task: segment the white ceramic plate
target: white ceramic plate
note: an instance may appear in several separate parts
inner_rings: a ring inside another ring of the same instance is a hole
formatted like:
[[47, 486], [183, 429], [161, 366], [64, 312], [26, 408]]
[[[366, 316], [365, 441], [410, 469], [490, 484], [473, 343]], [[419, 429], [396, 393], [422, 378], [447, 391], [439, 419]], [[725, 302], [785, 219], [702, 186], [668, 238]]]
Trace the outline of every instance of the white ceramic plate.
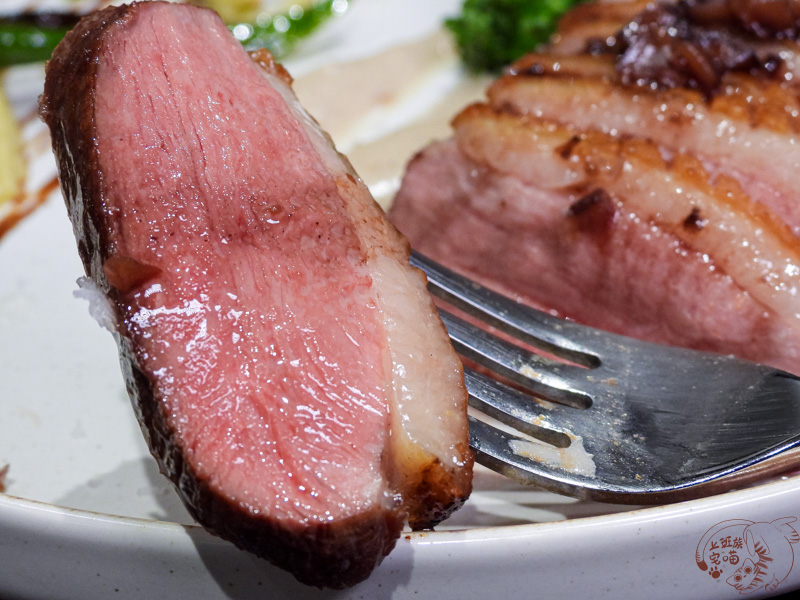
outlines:
[[[479, 469], [473, 499], [436, 533], [408, 533], [366, 583], [342, 592], [312, 590], [296, 583], [292, 577], [210, 535], [194, 525], [148, 454], [127, 399], [111, 336], [89, 317], [86, 303], [72, 296], [82, 271], [59, 192], [0, 241], [0, 469], [7, 463], [6, 494], [0, 494], [0, 599], [9, 600], [188, 598], [195, 600], [274, 598], [458, 599], [481, 598], [734, 598], [740, 593], [726, 581], [749, 555], [747, 541], [764, 540], [771, 550], [770, 574], [751, 598], [800, 589], [800, 567], [794, 561], [800, 547], [789, 528], [800, 528], [800, 478], [796, 477], [721, 496], [664, 507], [635, 510], [586, 503], [520, 487], [496, 475]], [[295, 74], [309, 73], [329, 61], [353, 60], [434, 32], [443, 16], [456, 12], [458, 0], [355, 0], [348, 15], [324, 31], [288, 64]], [[28, 117], [41, 85], [41, 66], [14, 70], [4, 80], [21, 118]], [[32, 155], [42, 157], [31, 165], [34, 186], [49, 179], [54, 171], [41, 125], [29, 118], [25, 133]], [[458, 75], [446, 67], [418, 89], [421, 94], [444, 93]], [[405, 100], [396, 105], [395, 123], [400, 124], [425, 110], [426, 103]], [[357, 147], [357, 135], [347, 144]]]

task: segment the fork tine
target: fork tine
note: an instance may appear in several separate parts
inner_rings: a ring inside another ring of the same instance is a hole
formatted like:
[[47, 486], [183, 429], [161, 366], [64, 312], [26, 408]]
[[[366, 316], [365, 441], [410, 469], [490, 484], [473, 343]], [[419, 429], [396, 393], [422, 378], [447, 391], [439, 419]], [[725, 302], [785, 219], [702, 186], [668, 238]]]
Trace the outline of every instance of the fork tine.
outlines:
[[[572, 496], [607, 502], [644, 504], [672, 501], [723, 491], [749, 479], [751, 467], [758, 464], [762, 475], [787, 464], [774, 460], [800, 445], [800, 377], [767, 366], [723, 355], [644, 342], [568, 322], [510, 300], [456, 274], [415, 252], [410, 261], [428, 275], [429, 290], [448, 304], [501, 332], [499, 336], [439, 310], [458, 352], [502, 378], [531, 391], [539, 399], [467, 370], [466, 374], [471, 406], [484, 414], [470, 414], [470, 443], [480, 464], [519, 480]], [[590, 410], [575, 410], [558, 406], [546, 411], [548, 400]], [[532, 347], [573, 364], [566, 364], [528, 351]]]
[[532, 437], [539, 439], [558, 448], [567, 448], [571, 442], [570, 435], [578, 423], [570, 417], [578, 415], [577, 411], [567, 409], [538, 399], [508, 386], [498, 381], [467, 368], [465, 372], [465, 383], [470, 395], [469, 404], [474, 408], [504, 424]]
[[530, 345], [565, 360], [588, 367], [596, 366], [599, 362], [598, 353], [606, 347], [602, 338], [595, 340], [587, 336], [587, 329], [583, 326], [565, 321], [514, 301], [460, 275], [417, 252], [412, 250], [409, 263], [425, 272], [428, 278], [430, 292], [468, 314], [475, 316], [499, 330], [508, 333]]
[[585, 368], [567, 365], [532, 353], [505, 341], [441, 309], [440, 315], [450, 335], [453, 345], [460, 354], [484, 366], [528, 390], [537, 397], [553, 402], [579, 408], [589, 408], [593, 399], [576, 387], [577, 375], [586, 372]]

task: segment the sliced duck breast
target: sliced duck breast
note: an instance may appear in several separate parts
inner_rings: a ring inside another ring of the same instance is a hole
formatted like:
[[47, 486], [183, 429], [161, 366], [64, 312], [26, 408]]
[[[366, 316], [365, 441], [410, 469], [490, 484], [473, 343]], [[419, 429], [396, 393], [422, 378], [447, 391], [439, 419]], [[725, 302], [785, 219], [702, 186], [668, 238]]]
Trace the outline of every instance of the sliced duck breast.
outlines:
[[744, 75], [726, 77], [728, 87], [713, 99], [705, 99], [698, 91], [682, 89], [654, 90], [642, 87], [621, 85], [616, 78], [611, 58], [586, 55], [563, 57], [532, 54], [519, 61], [511, 70], [492, 85], [488, 92], [491, 104], [498, 110], [539, 117], [587, 131], [593, 130], [621, 136], [647, 138], [657, 144], [665, 155], [675, 152], [689, 153], [699, 158], [711, 175], [721, 174], [735, 178], [750, 197], [770, 208], [798, 234], [800, 230], [800, 205], [796, 200], [795, 174], [800, 168], [800, 154], [797, 149], [800, 138], [800, 102], [793, 90], [772, 82]]
[[497, 112], [487, 105], [467, 107], [454, 121], [454, 139], [429, 146], [411, 161], [389, 216], [420, 251], [521, 300], [588, 324], [654, 341], [740, 355], [796, 371], [800, 352], [800, 306], [797, 295], [800, 284], [800, 242], [772, 212], [750, 201], [732, 178], [712, 184], [700, 161], [681, 153], [665, 161], [656, 145], [646, 140], [621, 138], [597, 132], [586, 132], [530, 117]]
[[393, 547], [406, 520], [415, 528], [431, 527], [460, 505], [470, 493], [472, 459], [468, 444], [463, 372], [427, 292], [424, 275], [408, 266], [408, 243], [388, 222], [360, 180], [294, 98], [289, 77], [264, 51], [249, 57], [214, 12], [186, 5], [145, 2], [102, 10], [84, 19], [62, 42], [48, 65], [41, 112], [51, 131], [65, 198], [86, 272], [114, 306], [122, 368], [148, 443], [163, 472], [171, 478], [189, 511], [204, 527], [292, 572], [300, 581], [317, 586], [344, 587], [364, 579]]

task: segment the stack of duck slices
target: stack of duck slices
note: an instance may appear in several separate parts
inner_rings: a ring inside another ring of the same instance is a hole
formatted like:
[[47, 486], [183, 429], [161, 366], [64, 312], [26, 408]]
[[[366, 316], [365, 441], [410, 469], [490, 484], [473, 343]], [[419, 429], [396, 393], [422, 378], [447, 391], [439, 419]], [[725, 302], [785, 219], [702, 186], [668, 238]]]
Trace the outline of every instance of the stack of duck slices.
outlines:
[[582, 5], [566, 16], [548, 51], [523, 57], [489, 88], [487, 103], [470, 106], [453, 120], [453, 139], [436, 142], [412, 158], [389, 216], [417, 249], [486, 284], [536, 306], [590, 325], [658, 342], [738, 355], [800, 372], [800, 211], [794, 179], [800, 170], [800, 102], [793, 84], [797, 53], [793, 15], [758, 22], [743, 2], [685, 3], [603, 2]]
[[41, 112], [51, 131], [63, 190], [87, 276], [111, 304], [124, 375], [150, 449], [194, 517], [209, 530], [286, 569], [307, 584], [339, 588], [361, 582], [392, 549], [406, 521], [415, 529], [432, 527], [463, 503], [471, 489], [472, 461], [467, 438], [466, 397], [461, 366], [427, 291], [424, 274], [408, 265], [409, 245], [388, 222], [346, 160], [296, 101], [288, 74], [264, 51], [249, 57], [215, 13], [188, 5], [146, 2], [102, 10], [84, 19], [60, 44], [48, 66]]

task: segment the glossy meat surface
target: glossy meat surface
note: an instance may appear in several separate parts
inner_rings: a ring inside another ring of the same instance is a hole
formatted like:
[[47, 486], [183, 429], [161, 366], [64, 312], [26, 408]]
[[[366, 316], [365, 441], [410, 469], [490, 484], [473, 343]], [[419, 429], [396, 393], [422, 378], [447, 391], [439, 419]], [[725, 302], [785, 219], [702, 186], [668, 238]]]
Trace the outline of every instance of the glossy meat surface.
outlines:
[[724, 93], [707, 100], [695, 91], [686, 89], [652, 90], [643, 87], [620, 85], [616, 80], [612, 61], [608, 58], [584, 55], [565, 57], [532, 54], [519, 61], [508, 74], [497, 80], [487, 92], [491, 105], [502, 111], [539, 117], [585, 130], [653, 140], [664, 152], [683, 152], [698, 157], [709, 172], [735, 178], [751, 199], [767, 206], [792, 228], [795, 233], [800, 233], [800, 205], [795, 200], [795, 173], [800, 167], [800, 155], [796, 150], [799, 139], [797, 112], [800, 106], [796, 93], [776, 83], [746, 76], [728, 77], [729, 86]]
[[340, 588], [365, 578], [393, 546], [406, 519], [415, 527], [431, 527], [462, 503], [470, 491], [471, 455], [467, 445], [466, 398], [460, 365], [426, 291], [424, 277], [407, 265], [408, 244], [388, 223], [352, 170], [294, 99], [287, 75], [264, 53], [249, 58], [213, 12], [163, 3], [143, 3], [100, 12], [83, 21], [58, 49], [49, 67], [42, 114], [51, 127], [63, 188], [86, 270], [116, 305], [122, 366], [151, 449], [192, 513], [205, 527], [293, 572], [302, 582]]
[[[634, 1], [582, 3], [564, 17], [551, 45], [516, 61], [487, 91], [487, 102], [467, 108], [453, 120], [454, 138], [423, 149], [410, 163], [389, 215], [415, 248], [483, 282], [541, 308], [601, 328], [658, 342], [734, 354], [797, 372], [800, 368], [800, 205], [796, 200], [796, 174], [800, 166], [798, 93], [793, 84], [797, 43], [785, 37], [754, 36], [731, 17], [715, 21], [692, 12], [712, 3], [650, 3]], [[784, 48], [776, 64], [769, 61], [770, 49]]]
[[[790, 369], [800, 358], [800, 333], [794, 293], [800, 278], [790, 268], [800, 262], [800, 245], [780, 221], [767, 223], [734, 202], [724, 204], [698, 175], [702, 168], [685, 158], [667, 164], [646, 144], [627, 144], [602, 135], [577, 139], [573, 131], [546, 125], [536, 120], [495, 114], [486, 107], [472, 107], [455, 120], [456, 139], [427, 148], [409, 166], [392, 218], [422, 252], [448, 262], [451, 266], [528, 303], [592, 325], [645, 339], [756, 358]], [[760, 260], [766, 254], [783, 258], [792, 275], [776, 286], [763, 281]], [[725, 244], [730, 230], [749, 236], [748, 256]]]

